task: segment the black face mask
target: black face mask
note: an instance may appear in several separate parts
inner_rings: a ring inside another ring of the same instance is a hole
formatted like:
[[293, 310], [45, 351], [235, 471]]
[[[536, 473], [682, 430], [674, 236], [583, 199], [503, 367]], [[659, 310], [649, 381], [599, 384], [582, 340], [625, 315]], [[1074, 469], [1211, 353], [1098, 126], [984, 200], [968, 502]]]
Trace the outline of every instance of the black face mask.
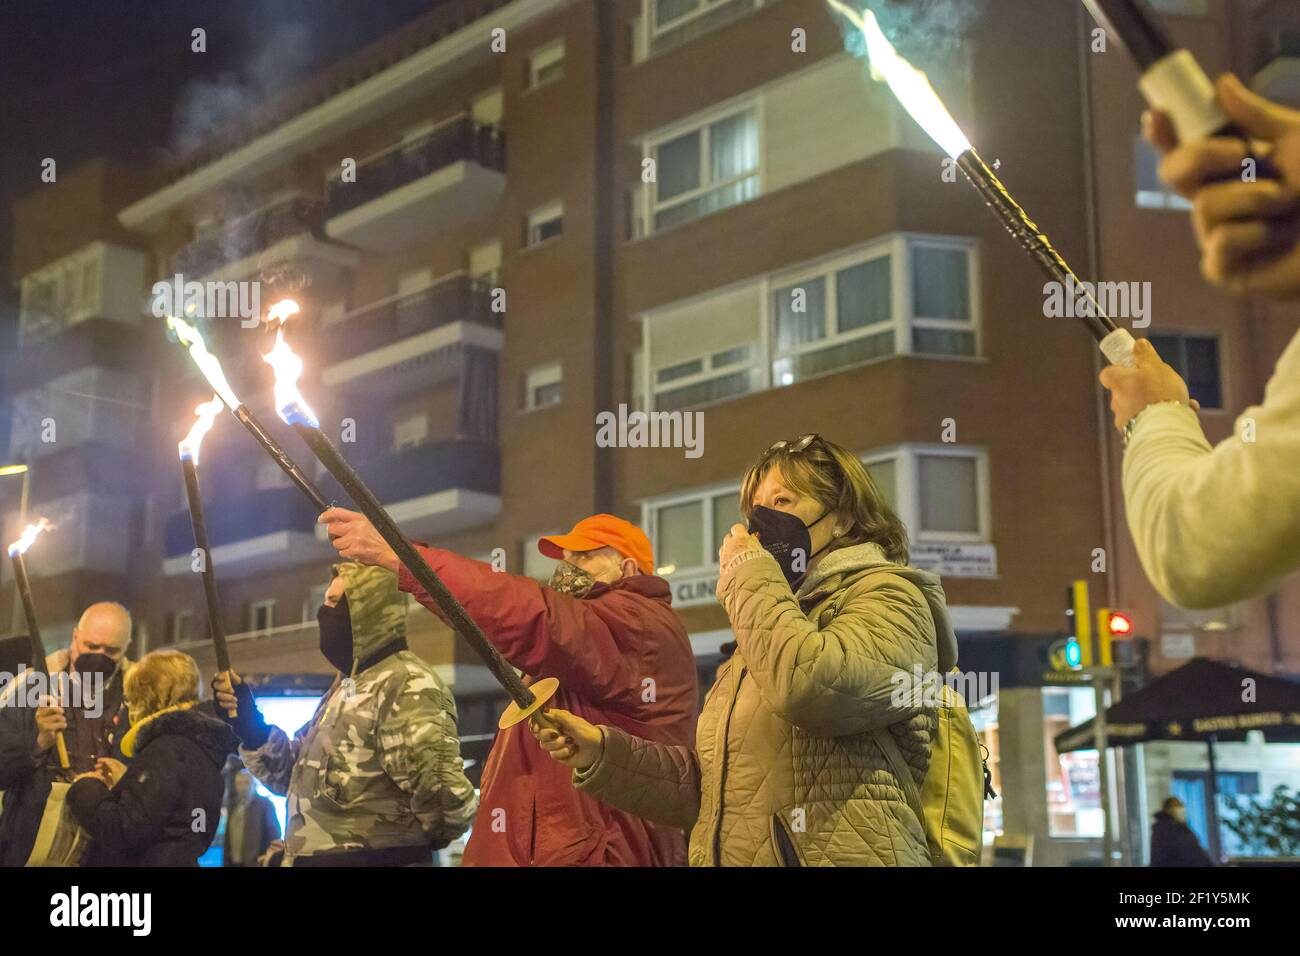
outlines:
[[318, 609], [317, 616], [319, 628], [319, 646], [321, 653], [336, 670], [346, 675], [351, 673], [354, 661], [353, 635], [349, 608], [345, 594], [336, 606], [323, 605]]
[[79, 654], [73, 666], [76, 673], [82, 677], [86, 677], [97, 674], [101, 675], [105, 683], [112, 679], [118, 668], [118, 663], [103, 653], [95, 652]]
[[807, 525], [796, 515], [757, 505], [752, 510], [748, 529], [751, 534], [757, 534], [763, 547], [776, 559], [788, 583], [793, 587], [805, 574], [809, 562], [828, 547], [830, 542], [816, 553], [811, 553], [811, 539], [809, 530], [830, 515], [829, 510], [815, 521]]

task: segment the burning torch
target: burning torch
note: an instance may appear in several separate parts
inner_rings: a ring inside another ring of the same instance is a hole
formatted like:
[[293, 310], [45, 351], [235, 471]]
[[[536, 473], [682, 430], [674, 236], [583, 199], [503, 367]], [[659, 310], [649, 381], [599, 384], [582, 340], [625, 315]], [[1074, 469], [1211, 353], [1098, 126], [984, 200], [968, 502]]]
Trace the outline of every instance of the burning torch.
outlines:
[[1135, 340], [1129, 331], [1117, 326], [1087, 289], [1044, 233], [1010, 194], [1006, 187], [978, 154], [947, 109], [925, 75], [899, 54], [885, 35], [872, 11], [866, 9], [860, 13], [840, 0], [827, 0], [829, 6], [860, 30], [864, 38], [873, 73], [884, 81], [910, 115], [954, 161], [1015, 239], [1051, 280], [1087, 296], [1087, 305], [1080, 310], [1080, 316], [1099, 343], [1101, 351], [1113, 365], [1132, 366]]
[[209, 633], [214, 649], [217, 671], [222, 674], [231, 670], [231, 665], [208, 541], [202, 500], [199, 489], [197, 470], [202, 439], [211, 428], [224, 403], [220, 395], [214, 395], [212, 399], [196, 408], [197, 418], [190, 431], [178, 445], [187, 494], [195, 543], [202, 556], [202, 577], [208, 614]]
[[[239, 401], [228, 382], [217, 358], [208, 351], [201, 335], [197, 329], [181, 318], [169, 316], [167, 322], [180, 344], [187, 348], [196, 365], [222, 401], [294, 483], [314, 504], [322, 512], [331, 506], [320, 491], [295, 462], [287, 455], [246, 406]], [[281, 310], [282, 315], [296, 313], [299, 307], [289, 299], [272, 308]]]
[[[19, 539], [9, 545], [8, 549], [27, 623], [33, 658], [32, 669], [45, 675], [48, 687], [50, 684], [50, 676], [46, 661], [46, 652], [41, 638], [29, 579], [25, 565], [24, 555], [40, 533], [53, 527], [43, 516], [37, 522], [26, 527]], [[71, 767], [63, 731], [56, 733], [57, 754], [60, 767], [66, 769]]]
[[498, 722], [504, 728], [515, 725], [537, 712], [559, 687], [558, 679], [544, 678], [529, 686], [524, 684], [514, 669], [488, 640], [478, 626], [400, 530], [382, 505], [320, 428], [318, 419], [296, 387], [303, 370], [303, 362], [291, 349], [284, 337], [282, 328], [277, 328], [274, 348], [262, 358], [274, 369], [276, 407], [282, 419], [293, 427], [319, 460], [339, 483], [417, 581], [433, 599], [451, 626], [483, 659], [491, 673], [511, 697], [512, 702]]

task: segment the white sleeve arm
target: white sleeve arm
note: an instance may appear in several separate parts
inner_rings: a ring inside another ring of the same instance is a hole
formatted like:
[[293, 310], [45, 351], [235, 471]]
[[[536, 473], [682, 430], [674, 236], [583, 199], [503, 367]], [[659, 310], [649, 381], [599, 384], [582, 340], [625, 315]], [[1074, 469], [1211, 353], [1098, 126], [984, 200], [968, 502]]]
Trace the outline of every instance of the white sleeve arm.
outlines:
[[1144, 568], [1157, 590], [1172, 603], [1189, 608], [1210, 608], [1256, 597], [1273, 590], [1282, 578], [1300, 568], [1300, 334], [1280, 359], [1262, 405], [1250, 408], [1237, 420], [1234, 435], [1212, 448], [1202, 432], [1195, 413], [1186, 406], [1163, 404], [1144, 409], [1135, 425], [1123, 464], [1123, 485], [1129, 526]]

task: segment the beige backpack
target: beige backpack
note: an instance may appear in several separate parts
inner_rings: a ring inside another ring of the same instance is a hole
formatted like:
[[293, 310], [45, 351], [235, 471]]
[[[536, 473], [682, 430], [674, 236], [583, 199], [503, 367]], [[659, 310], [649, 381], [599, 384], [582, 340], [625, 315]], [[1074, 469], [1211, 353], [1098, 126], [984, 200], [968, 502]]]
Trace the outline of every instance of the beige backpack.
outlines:
[[[907, 800], [922, 824], [930, 851], [932, 864], [936, 866], [979, 866], [983, 836], [983, 800], [986, 795], [995, 796], [978, 737], [964, 700], [946, 681], [940, 684], [940, 703], [936, 711], [937, 728], [932, 741], [929, 769], [919, 790], [896, 740], [887, 727], [872, 732], [903, 789]], [[819, 627], [827, 627], [839, 609], [842, 590], [818, 614]]]
[[919, 790], [894, 736], [887, 727], [873, 732], [903, 789], [909, 804], [922, 823], [934, 866], [978, 866], [980, 862], [983, 827], [983, 804], [987, 778], [979, 740], [964, 701], [954, 688], [945, 683], [941, 687], [940, 704], [937, 709], [937, 729], [932, 742], [929, 769]]

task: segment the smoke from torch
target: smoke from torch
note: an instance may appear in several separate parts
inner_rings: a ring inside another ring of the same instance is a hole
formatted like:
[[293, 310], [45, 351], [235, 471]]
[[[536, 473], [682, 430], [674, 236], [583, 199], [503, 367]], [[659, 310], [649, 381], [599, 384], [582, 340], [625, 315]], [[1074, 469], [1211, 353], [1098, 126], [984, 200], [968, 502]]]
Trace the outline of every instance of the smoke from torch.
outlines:
[[947, 109], [926, 76], [898, 53], [883, 32], [874, 13], [868, 9], [860, 13], [840, 0], [827, 0], [829, 6], [858, 29], [864, 38], [873, 76], [884, 81], [913, 119], [955, 162], [1011, 234], [1049, 277], [1063, 288], [1079, 290], [1087, 297], [1087, 305], [1079, 315], [1099, 343], [1101, 350], [1112, 364], [1130, 366], [1134, 364], [1132, 353], [1135, 343], [1130, 331], [1118, 327], [1091, 295], [1044, 233], [1015, 200], [997, 176], [978, 154]]

